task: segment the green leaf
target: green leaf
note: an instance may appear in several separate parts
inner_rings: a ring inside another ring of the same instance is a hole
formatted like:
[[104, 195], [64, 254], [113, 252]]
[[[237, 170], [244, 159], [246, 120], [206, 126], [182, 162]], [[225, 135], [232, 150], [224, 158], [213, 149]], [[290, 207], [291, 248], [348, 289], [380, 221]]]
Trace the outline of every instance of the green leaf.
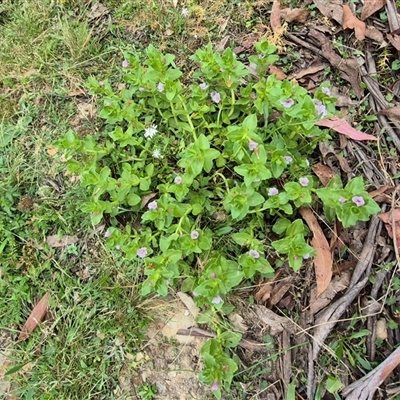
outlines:
[[330, 393], [334, 394], [338, 392], [344, 385], [342, 383], [338, 378], [330, 376], [331, 377], [328, 377], [326, 384], [326, 390]]
[[252, 236], [247, 233], [243, 232], [239, 232], [239, 233], [232, 234], [231, 237], [236, 243], [242, 246], [248, 245], [251, 241], [253, 238]]
[[248, 205], [252, 207], [254, 207], [261, 204], [265, 201], [265, 198], [259, 193], [255, 192], [249, 197], [248, 198]]

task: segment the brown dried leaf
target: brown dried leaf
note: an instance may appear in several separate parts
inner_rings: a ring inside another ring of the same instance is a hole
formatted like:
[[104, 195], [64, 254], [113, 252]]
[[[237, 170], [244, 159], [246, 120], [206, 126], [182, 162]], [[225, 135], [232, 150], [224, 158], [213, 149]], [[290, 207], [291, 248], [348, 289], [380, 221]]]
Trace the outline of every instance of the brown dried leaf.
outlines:
[[363, 21], [370, 16], [380, 9], [386, 4], [386, 0], [365, 0], [360, 19]]
[[316, 5], [319, 10], [325, 17], [334, 19], [334, 20], [340, 24], [342, 24], [343, 18], [343, 14], [342, 1], [338, 0], [339, 1], [321, 0], [314, 0], [314, 4]]
[[292, 286], [292, 282], [282, 281], [277, 283], [274, 287], [274, 289], [271, 298], [269, 299], [269, 303], [268, 303], [271, 307], [275, 305], [282, 299]]
[[392, 34], [387, 34], [387, 38], [392, 45], [396, 48], [396, 50], [400, 51], [400, 35], [395, 33], [390, 33]]
[[394, 107], [388, 108], [380, 110], [378, 113], [379, 115], [383, 115], [390, 119], [391, 121], [396, 122], [400, 122], [400, 106], [396, 106]]
[[148, 194], [143, 196], [141, 200], [141, 207], [147, 206], [145, 205], [153, 198], [158, 194], [156, 193], [150, 193]]
[[316, 174], [323, 186], [326, 186], [329, 182], [335, 175], [335, 174], [331, 168], [323, 164], [319, 163], [312, 166], [312, 171]]
[[279, 80], [283, 80], [287, 78], [287, 76], [282, 70], [277, 67], [273, 65], [270, 65], [269, 68], [269, 73], [271, 74], [275, 74], [277, 79]]
[[299, 70], [299, 71], [289, 76], [289, 79], [297, 79], [297, 80], [302, 78], [305, 76], [314, 74], [322, 70], [328, 66], [328, 64], [322, 63], [324, 64], [313, 65], [307, 68]]
[[79, 241], [79, 238], [75, 236], [71, 236], [67, 235], [60, 237], [57, 235], [51, 235], [47, 237], [46, 241], [49, 246], [54, 248], [63, 247], [68, 245], [73, 244]]
[[365, 36], [366, 26], [364, 22], [359, 20], [352, 12], [349, 6], [347, 4], [343, 6], [343, 24], [342, 22], [343, 29], [354, 29], [356, 38], [361, 41], [365, 39]]
[[313, 239], [311, 240], [311, 244], [317, 254], [314, 258], [314, 264], [317, 287], [317, 297], [323, 293], [330, 284], [332, 276], [332, 266], [333, 262], [329, 244], [323, 233], [314, 214], [309, 208], [301, 207], [299, 210], [301, 216], [303, 217], [313, 234]]
[[307, 9], [295, 8], [293, 9], [287, 8], [281, 10], [281, 15], [284, 20], [289, 23], [292, 22], [296, 22], [305, 23], [307, 20], [309, 15], [309, 11]]
[[276, 32], [280, 27], [281, 29], [281, 21], [280, 23], [281, 13], [280, 4], [279, 0], [274, 0], [273, 3], [270, 18], [270, 24], [273, 31]]
[[358, 62], [354, 58], [342, 59], [336, 52], [330, 40], [322, 33], [314, 29], [310, 29], [310, 36], [314, 38], [321, 43], [321, 49], [323, 57], [327, 59], [333, 67], [337, 68], [340, 72], [342, 78], [350, 83], [358, 98], [362, 98], [364, 94], [363, 95], [363, 90], [360, 85], [360, 74]]
[[190, 296], [185, 293], [181, 292], [178, 292], [177, 294], [180, 299], [194, 318], [197, 318], [198, 314], [199, 314], [200, 310], [196, 305], [194, 301]]
[[229, 314], [228, 318], [230, 322], [237, 332], [244, 333], [248, 331], [248, 329], [249, 329], [244, 320], [243, 317], [236, 313], [233, 313]]
[[53, 156], [57, 154], [58, 150], [55, 146], [51, 145], [48, 145], [47, 150], [47, 154], [51, 156]]
[[400, 253], [400, 209], [395, 209], [390, 211], [383, 214], [378, 215], [379, 218], [385, 223], [385, 227], [387, 231], [390, 238], [394, 239], [395, 236], [396, 240], [395, 240], [398, 249]]
[[367, 26], [365, 33], [365, 36], [381, 44], [387, 44], [384, 39], [384, 37], [381, 31], [372, 26]]
[[216, 46], [215, 48], [217, 52], [222, 53], [225, 49], [230, 37], [230, 35], [225, 35]]
[[388, 336], [388, 328], [387, 324], [386, 319], [382, 318], [376, 322], [376, 338], [382, 340], [387, 340]]
[[336, 157], [342, 170], [343, 171], [347, 173], [351, 173], [352, 172], [352, 168], [350, 167], [346, 158], [340, 155], [335, 153], [335, 157]]
[[25, 340], [28, 336], [45, 318], [48, 306], [48, 300], [51, 293], [46, 293], [33, 309], [30, 315], [24, 325], [18, 338], [19, 341]]
[[370, 192], [369, 193], [370, 196], [377, 201], [380, 201], [376, 199], [379, 198], [381, 198], [382, 193], [383, 194], [391, 188], [389, 185], [385, 185], [377, 189]]

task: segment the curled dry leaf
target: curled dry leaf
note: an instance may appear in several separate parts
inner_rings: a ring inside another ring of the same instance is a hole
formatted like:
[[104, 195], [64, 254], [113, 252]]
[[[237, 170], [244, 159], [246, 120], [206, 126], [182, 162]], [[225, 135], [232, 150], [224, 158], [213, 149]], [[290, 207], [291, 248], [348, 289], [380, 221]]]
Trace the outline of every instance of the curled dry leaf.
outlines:
[[387, 44], [384, 39], [384, 37], [381, 31], [372, 26], [367, 26], [365, 33], [365, 36], [381, 44]]
[[51, 235], [47, 237], [46, 241], [49, 246], [54, 248], [67, 246], [68, 245], [73, 244], [79, 241], [79, 238], [75, 236], [71, 236], [67, 235], [60, 237], [57, 235]]
[[232, 314], [229, 314], [228, 318], [230, 322], [236, 330], [237, 331], [241, 333], [244, 333], [248, 331], [248, 327], [245, 322], [243, 318], [239, 314], [235, 313], [230, 313]]
[[313, 234], [311, 244], [317, 254], [314, 258], [314, 264], [317, 287], [317, 297], [325, 291], [331, 282], [332, 274], [332, 267], [333, 261], [332, 256], [328, 242], [323, 233], [314, 214], [309, 208], [301, 207], [299, 211], [300, 214], [304, 219]]
[[196, 305], [194, 301], [190, 296], [185, 293], [181, 292], [178, 292], [177, 294], [180, 299], [194, 318], [197, 318], [198, 314], [199, 314], [200, 310]]
[[363, 21], [380, 9], [386, 4], [386, 0], [365, 0], [360, 19]]
[[396, 48], [396, 50], [400, 51], [400, 35], [396, 33], [390, 33], [392, 34], [387, 34], [387, 38], [388, 40], [392, 45], [392, 46]]
[[305, 23], [307, 20], [309, 15], [309, 11], [307, 9], [295, 8], [293, 9], [287, 8], [281, 10], [281, 15], [284, 20], [289, 23], [292, 22], [296, 22]]
[[283, 80], [286, 79], [287, 75], [280, 69], [277, 67], [273, 65], [270, 65], [269, 68], [269, 73], [271, 74], [275, 74], [277, 79], [279, 80]]
[[393, 239], [397, 246], [398, 251], [400, 254], [400, 209], [395, 209], [377, 216], [385, 223], [385, 227], [388, 233], [389, 237]]
[[343, 14], [342, 1], [340, 0], [336, 1], [322, 0], [313, 0], [314, 3], [318, 9], [325, 17], [334, 19], [337, 23], [342, 24], [343, 18]]
[[141, 200], [141, 206], [144, 207], [146, 206], [149, 201], [157, 195], [156, 193], [150, 193], [148, 194], [143, 196]]
[[396, 106], [384, 109], [383, 109], [378, 112], [379, 115], [383, 115], [387, 117], [389, 119], [394, 122], [400, 122], [400, 106]]
[[360, 85], [360, 68], [358, 63], [356, 59], [352, 58], [343, 59], [334, 49], [331, 41], [322, 33], [315, 29], [310, 29], [309, 35], [314, 38], [321, 43], [322, 56], [327, 59], [332, 66], [340, 71], [340, 75], [342, 78], [350, 83], [358, 98], [363, 98], [363, 90]]
[[29, 335], [45, 318], [48, 306], [48, 301], [50, 294], [46, 293], [33, 309], [30, 315], [24, 325], [18, 338], [21, 341], [26, 339]]
[[316, 125], [330, 128], [341, 134], [343, 134], [349, 137], [354, 140], [360, 141], [367, 140], [377, 140], [377, 138], [372, 135], [366, 134], [351, 127], [347, 121], [341, 118], [333, 118], [329, 119], [325, 119], [317, 121]]
[[388, 336], [388, 329], [386, 319], [382, 318], [383, 319], [379, 319], [376, 323], [376, 338], [382, 340], [387, 340]]
[[365, 39], [365, 35], [366, 27], [365, 23], [357, 18], [352, 12], [349, 6], [347, 4], [343, 6], [343, 24], [342, 22], [343, 29], [354, 29], [356, 38], [361, 41]]
[[297, 79], [297, 80], [302, 78], [305, 76], [314, 74], [324, 69], [329, 65], [325, 63], [321, 63], [323, 64], [313, 65], [304, 69], [302, 69], [295, 73], [290, 75], [288, 79]]
[[323, 164], [319, 163], [312, 166], [312, 171], [316, 174], [323, 186], [326, 186], [329, 182], [335, 175], [335, 174], [331, 168]]

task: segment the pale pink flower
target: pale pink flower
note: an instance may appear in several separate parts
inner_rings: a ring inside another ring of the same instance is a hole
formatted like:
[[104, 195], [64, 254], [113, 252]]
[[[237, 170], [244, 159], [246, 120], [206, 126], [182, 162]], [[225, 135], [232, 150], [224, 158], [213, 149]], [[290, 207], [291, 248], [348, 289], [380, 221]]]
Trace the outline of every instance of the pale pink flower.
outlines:
[[220, 295], [217, 295], [217, 296], [213, 298], [212, 303], [214, 304], [218, 304], [222, 302], [222, 299]]
[[165, 85], [161, 82], [159, 82], [157, 86], [157, 88], [159, 92], [163, 92], [165, 88]]
[[194, 230], [195, 231], [192, 231], [190, 235], [193, 240], [194, 240], [198, 239], [199, 235], [198, 231]]
[[273, 187], [268, 190], [268, 195], [271, 196], [277, 195], [279, 192], [279, 190], [277, 188]]
[[214, 102], [218, 104], [221, 100], [221, 96], [219, 92], [214, 91], [212, 92], [211, 93], [211, 97]]
[[309, 179], [307, 177], [303, 177], [299, 179], [299, 184], [300, 182], [301, 186], [306, 187], [309, 185]]
[[289, 164], [293, 161], [293, 158], [291, 156], [287, 155], [285, 156], [284, 157], [284, 158], [288, 165]]
[[216, 391], [219, 390], [219, 385], [218, 381], [215, 381], [212, 386], [211, 389], [212, 391]]
[[143, 247], [137, 250], [137, 256], [141, 258], [143, 258], [147, 256], [147, 252], [148, 253], [146, 248], [144, 247]]
[[258, 259], [260, 256], [259, 252], [255, 250], [250, 250], [248, 253], [250, 256], [256, 259]]
[[286, 108], [291, 108], [289, 107], [293, 106], [294, 102], [294, 100], [289, 98], [290, 99], [284, 100], [286, 101], [281, 101], [281, 104]]
[[353, 204], [354, 203], [359, 207], [363, 206], [364, 204], [365, 206], [365, 201], [363, 197], [359, 196], [356, 196], [352, 197]]
[[155, 201], [153, 201], [148, 204], [148, 209], [151, 210], [157, 210], [158, 206], [157, 202]]
[[255, 151], [253, 150], [257, 149], [258, 145], [258, 143], [250, 139], [249, 142], [249, 147], [250, 151]]

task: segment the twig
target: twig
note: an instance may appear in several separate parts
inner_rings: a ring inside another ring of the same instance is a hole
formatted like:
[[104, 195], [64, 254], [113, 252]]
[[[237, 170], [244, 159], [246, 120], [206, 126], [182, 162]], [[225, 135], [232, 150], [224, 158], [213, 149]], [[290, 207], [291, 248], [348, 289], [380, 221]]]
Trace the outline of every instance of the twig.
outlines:
[[[199, 337], [214, 338], [217, 336], [212, 333], [197, 327], [193, 327], [188, 329], [180, 329], [177, 331], [177, 335], [192, 336]], [[261, 352], [266, 349], [265, 344], [259, 343], [255, 341], [248, 339], [243, 339], [239, 342], [239, 346], [245, 349], [255, 352]]]

